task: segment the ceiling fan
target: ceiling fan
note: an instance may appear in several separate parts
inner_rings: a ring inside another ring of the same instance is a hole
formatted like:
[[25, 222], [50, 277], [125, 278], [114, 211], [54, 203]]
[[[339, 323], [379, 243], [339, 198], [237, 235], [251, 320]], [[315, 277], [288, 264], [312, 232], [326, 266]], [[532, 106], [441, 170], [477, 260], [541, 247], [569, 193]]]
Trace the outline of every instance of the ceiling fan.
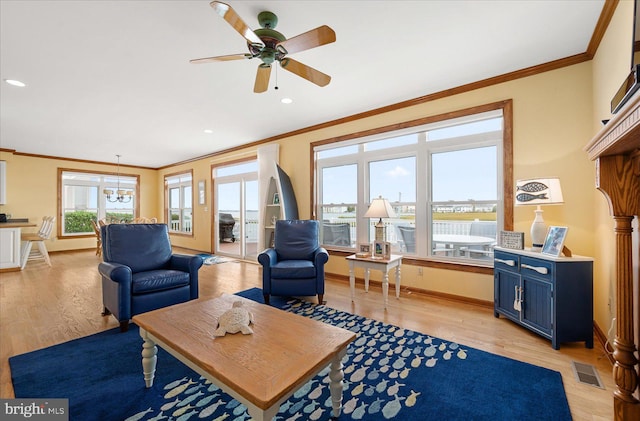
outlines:
[[211, 62], [259, 58], [262, 62], [258, 67], [254, 88], [254, 93], [261, 93], [267, 90], [273, 62], [278, 61], [281, 67], [321, 87], [328, 85], [332, 77], [293, 59], [287, 55], [335, 42], [336, 38], [335, 33], [331, 28], [325, 25], [288, 39], [282, 34], [274, 29], [279, 21], [274, 13], [265, 11], [258, 14], [258, 21], [261, 28], [253, 31], [228, 4], [213, 0], [209, 5], [238, 32], [247, 40], [249, 53], [228, 55], [196, 59], [190, 60], [190, 63], [198, 64]]

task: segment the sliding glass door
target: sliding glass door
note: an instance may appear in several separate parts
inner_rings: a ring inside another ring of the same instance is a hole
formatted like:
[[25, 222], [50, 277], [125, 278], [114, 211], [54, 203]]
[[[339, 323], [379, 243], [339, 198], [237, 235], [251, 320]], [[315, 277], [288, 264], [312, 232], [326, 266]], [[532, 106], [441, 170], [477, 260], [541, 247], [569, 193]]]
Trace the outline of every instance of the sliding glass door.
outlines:
[[251, 260], [256, 260], [258, 251], [258, 221], [259, 205], [257, 171], [257, 165], [245, 164], [217, 168], [214, 172], [215, 206], [215, 226], [216, 254]]

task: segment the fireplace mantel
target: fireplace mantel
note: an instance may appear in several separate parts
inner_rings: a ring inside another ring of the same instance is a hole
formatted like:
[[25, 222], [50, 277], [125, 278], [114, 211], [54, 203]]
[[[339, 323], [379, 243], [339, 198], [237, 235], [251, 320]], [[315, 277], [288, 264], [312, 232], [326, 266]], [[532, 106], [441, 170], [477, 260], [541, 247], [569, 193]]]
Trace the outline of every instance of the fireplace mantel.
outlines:
[[638, 91], [604, 127], [589, 143], [585, 148], [590, 159], [594, 160], [601, 156], [612, 155], [631, 152], [640, 150], [640, 91]]
[[616, 386], [614, 393], [614, 412], [615, 420], [640, 419], [640, 403], [638, 399], [640, 374], [636, 354], [639, 347], [637, 342], [640, 337], [640, 315], [634, 321], [634, 306], [640, 303], [640, 288], [633, 281], [634, 258], [637, 266], [640, 256], [634, 256], [632, 246], [633, 218], [640, 215], [640, 91], [635, 94], [584, 148], [590, 159], [596, 161], [596, 186], [606, 197], [609, 203], [610, 212], [614, 220], [615, 247], [616, 317], [616, 337], [614, 341], [614, 362], [613, 375]]

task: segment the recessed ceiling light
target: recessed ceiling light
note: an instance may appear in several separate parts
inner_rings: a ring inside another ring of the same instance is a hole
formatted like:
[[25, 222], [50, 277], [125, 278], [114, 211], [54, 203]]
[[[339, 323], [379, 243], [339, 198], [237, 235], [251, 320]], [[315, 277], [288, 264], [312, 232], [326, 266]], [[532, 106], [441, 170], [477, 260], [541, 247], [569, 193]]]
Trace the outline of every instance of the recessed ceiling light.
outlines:
[[17, 80], [8, 79], [4, 79], [5, 82], [13, 86], [21, 87], [25, 87], [26, 85], [25, 83]]
[[281, 101], [284, 104], [290, 104], [294, 101], [290, 98], [282, 98]]
[[213, 130], [209, 129], [205, 129], [204, 132], [204, 133], [211, 134], [213, 133]]

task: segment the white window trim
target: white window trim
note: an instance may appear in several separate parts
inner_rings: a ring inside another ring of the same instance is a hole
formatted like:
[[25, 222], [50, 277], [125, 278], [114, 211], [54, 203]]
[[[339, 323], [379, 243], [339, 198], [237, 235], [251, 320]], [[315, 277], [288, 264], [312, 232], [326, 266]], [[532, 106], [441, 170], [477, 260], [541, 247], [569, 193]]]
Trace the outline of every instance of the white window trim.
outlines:
[[[106, 205], [107, 201], [106, 197], [103, 193], [103, 189], [109, 189], [116, 190], [117, 186], [117, 182], [110, 181], [117, 174], [86, 171], [75, 169], [59, 169], [59, 179], [61, 195], [59, 214], [60, 228], [60, 238], [70, 238], [89, 235], [94, 235], [93, 230], [80, 233], [68, 233], [64, 232], [65, 224], [65, 214], [68, 209], [76, 209], [66, 206], [64, 190], [66, 186], [80, 186], [93, 187], [97, 188], [97, 205], [96, 214], [97, 220], [104, 219], [108, 210]], [[137, 205], [136, 200], [138, 188], [138, 177], [133, 176], [119, 175], [121, 188], [133, 190], [134, 194], [131, 201], [132, 217], [135, 218]], [[99, 179], [96, 181], [81, 179], [69, 179], [65, 177], [76, 175], [83, 178], [94, 178]], [[93, 208], [89, 208], [86, 210], [93, 210]]]
[[[194, 228], [193, 225], [193, 209], [195, 197], [194, 198], [195, 193], [192, 170], [182, 173], [169, 175], [165, 176], [165, 192], [167, 207], [167, 211], [166, 218], [170, 233], [189, 235], [193, 235]], [[179, 196], [180, 208], [171, 208], [171, 203], [170, 190], [174, 188], [179, 188]], [[179, 230], [173, 229], [172, 218], [171, 220], [172, 210], [177, 210], [179, 217]], [[191, 202], [189, 206], [185, 206], [184, 189], [186, 187], [191, 187]], [[183, 219], [184, 211], [190, 208], [192, 217], [190, 226]]]
[[[354, 138], [344, 141], [314, 146], [315, 176], [317, 183], [314, 187], [315, 206], [314, 213], [319, 216], [323, 204], [322, 195], [322, 169], [342, 165], [357, 164], [358, 178], [357, 202], [356, 206], [358, 222], [363, 221], [366, 205], [371, 201], [367, 196], [370, 189], [367, 173], [370, 161], [397, 159], [409, 156], [416, 156], [416, 194], [415, 221], [417, 234], [427, 232], [427, 227], [432, 226], [430, 209], [433, 202], [430, 197], [430, 187], [432, 183], [429, 165], [433, 153], [491, 146], [496, 146], [496, 200], [487, 201], [496, 204], [498, 210], [496, 223], [498, 232], [504, 227], [504, 196], [503, 189], [504, 171], [503, 152], [504, 130], [469, 135], [461, 137], [429, 141], [425, 141], [421, 135], [417, 144], [364, 152], [364, 143], [416, 133], [425, 133], [431, 130], [500, 117], [505, 118], [503, 108], [493, 110], [393, 131], [387, 131], [373, 135]], [[358, 144], [358, 152], [354, 154], [318, 159], [319, 152]], [[429, 260], [441, 260], [437, 257], [429, 255], [427, 251], [431, 249], [431, 237], [427, 235], [427, 242], [417, 242], [416, 257]], [[368, 237], [368, 224], [356, 223], [357, 235], [356, 247], [364, 239]], [[469, 262], [467, 260], [456, 258], [456, 262]], [[424, 180], [421, 184], [418, 180]]]

